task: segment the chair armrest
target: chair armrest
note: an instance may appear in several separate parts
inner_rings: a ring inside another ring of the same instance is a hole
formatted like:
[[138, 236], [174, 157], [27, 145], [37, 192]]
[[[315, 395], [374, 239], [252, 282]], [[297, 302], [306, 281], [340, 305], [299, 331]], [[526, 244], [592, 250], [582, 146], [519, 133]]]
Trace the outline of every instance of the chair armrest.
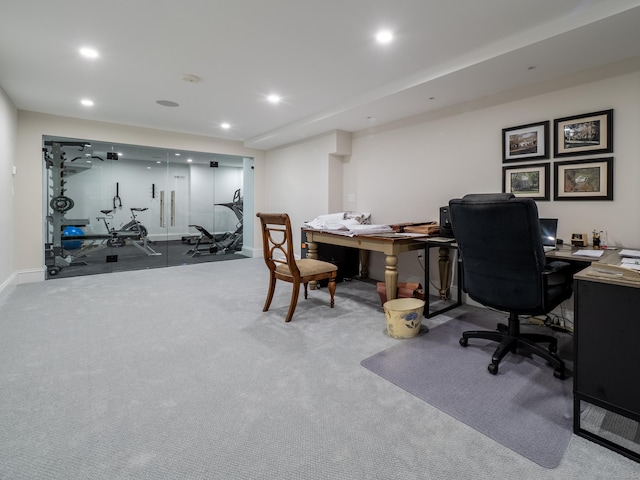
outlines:
[[557, 261], [553, 261], [547, 264], [546, 264], [542, 272], [543, 275], [548, 275], [561, 272], [567, 269], [571, 266], [568, 262]]
[[546, 292], [549, 287], [566, 286], [572, 285], [573, 271], [571, 264], [567, 262], [557, 261], [552, 261], [544, 267], [541, 277], [543, 284], [543, 288]]

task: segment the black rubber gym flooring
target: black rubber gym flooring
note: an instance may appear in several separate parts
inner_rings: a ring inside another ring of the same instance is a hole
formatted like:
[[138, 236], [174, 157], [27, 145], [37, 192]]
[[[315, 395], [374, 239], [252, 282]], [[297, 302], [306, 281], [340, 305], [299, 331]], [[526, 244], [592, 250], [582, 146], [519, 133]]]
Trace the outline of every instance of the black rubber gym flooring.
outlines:
[[[89, 255], [74, 257], [70, 266], [63, 267], [56, 275], [47, 274], [47, 279], [51, 279], [96, 274], [184, 265], [208, 262], [233, 260], [247, 258], [238, 252], [218, 253], [209, 254], [206, 244], [200, 247], [204, 252], [195, 256], [186, 252], [194, 247], [177, 240], [175, 241], [149, 242], [149, 246], [160, 255], [148, 255], [132, 245], [127, 245], [120, 247], [111, 247], [96, 251]], [[77, 255], [77, 251], [70, 250], [69, 253]]]

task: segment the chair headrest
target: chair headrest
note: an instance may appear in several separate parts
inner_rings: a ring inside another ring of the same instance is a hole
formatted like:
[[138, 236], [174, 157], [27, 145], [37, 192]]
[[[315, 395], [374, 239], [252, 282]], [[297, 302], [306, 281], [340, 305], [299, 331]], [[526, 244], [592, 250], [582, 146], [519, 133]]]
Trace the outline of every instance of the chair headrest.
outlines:
[[483, 193], [479, 194], [467, 194], [461, 199], [466, 202], [488, 202], [507, 201], [513, 198], [516, 198], [514, 194], [510, 193]]

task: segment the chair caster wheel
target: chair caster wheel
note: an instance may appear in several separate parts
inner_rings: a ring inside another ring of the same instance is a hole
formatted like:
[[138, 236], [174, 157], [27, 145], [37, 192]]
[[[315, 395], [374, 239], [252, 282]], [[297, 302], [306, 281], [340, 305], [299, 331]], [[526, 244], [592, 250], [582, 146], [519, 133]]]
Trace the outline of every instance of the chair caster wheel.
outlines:
[[558, 348], [557, 345], [558, 344], [550, 344], [548, 348], [548, 350], [549, 352], [554, 354], [557, 353]]
[[560, 379], [560, 380], [564, 380], [566, 377], [564, 369], [554, 369], [554, 377]]
[[461, 338], [460, 338], [459, 342], [462, 347], [467, 347], [468, 345], [468, 339], [467, 339], [463, 337]]
[[492, 363], [488, 365], [488, 370], [492, 375], [496, 375], [498, 372], [498, 365], [493, 363]]

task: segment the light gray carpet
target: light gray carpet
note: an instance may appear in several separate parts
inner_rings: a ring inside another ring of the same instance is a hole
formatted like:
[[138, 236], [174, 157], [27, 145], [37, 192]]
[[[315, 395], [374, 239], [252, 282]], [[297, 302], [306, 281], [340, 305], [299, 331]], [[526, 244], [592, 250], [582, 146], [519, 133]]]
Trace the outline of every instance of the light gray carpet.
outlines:
[[[461, 347], [458, 342], [464, 330], [491, 330], [496, 327], [493, 319], [471, 313], [431, 329], [428, 334], [413, 338], [364, 360], [361, 364], [380, 376], [486, 435], [505, 446], [547, 468], [554, 468], [559, 465], [572, 436], [572, 379], [562, 381], [555, 378], [552, 369], [536, 357], [509, 354], [502, 361], [497, 375], [490, 375], [486, 369], [497, 343], [479, 339], [471, 339], [467, 348]], [[545, 327], [527, 327], [541, 331]]]
[[[262, 259], [241, 260], [60, 279], [14, 287], [0, 298], [0, 480], [11, 480], [324, 479], [474, 479], [638, 479], [639, 464], [574, 435], [560, 465], [554, 470], [543, 468], [365, 369], [359, 362], [400, 342], [382, 334], [385, 322], [374, 286], [358, 281], [338, 284], [335, 309], [329, 309], [327, 289], [310, 292], [308, 301], [301, 298], [292, 322], [284, 324], [291, 286], [279, 284], [270, 313], [261, 312], [267, 288], [267, 272]], [[455, 316], [481, 310], [465, 307], [449, 312]], [[451, 317], [439, 316], [428, 321], [430, 327]]]

